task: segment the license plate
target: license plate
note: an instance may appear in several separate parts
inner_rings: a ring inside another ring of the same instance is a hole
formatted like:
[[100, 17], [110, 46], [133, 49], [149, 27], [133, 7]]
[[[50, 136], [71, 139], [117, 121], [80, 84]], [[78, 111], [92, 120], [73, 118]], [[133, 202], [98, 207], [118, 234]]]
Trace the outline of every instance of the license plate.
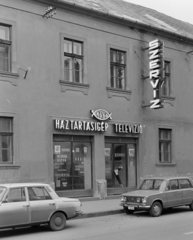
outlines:
[[130, 210], [134, 210], [134, 207], [132, 206], [128, 206], [129, 211]]

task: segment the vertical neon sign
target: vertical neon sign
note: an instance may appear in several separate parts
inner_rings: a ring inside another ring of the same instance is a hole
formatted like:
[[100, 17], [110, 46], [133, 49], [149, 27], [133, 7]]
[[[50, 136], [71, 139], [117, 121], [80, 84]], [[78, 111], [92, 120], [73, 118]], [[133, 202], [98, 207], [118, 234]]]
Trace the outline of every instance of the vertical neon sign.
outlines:
[[151, 105], [150, 108], [155, 109], [163, 108], [162, 101], [160, 98], [160, 88], [162, 87], [164, 80], [164, 69], [163, 50], [164, 45], [163, 41], [157, 39], [150, 42], [149, 43], [149, 71], [150, 69], [149, 76], [150, 82], [153, 88], [153, 100], [150, 101]]

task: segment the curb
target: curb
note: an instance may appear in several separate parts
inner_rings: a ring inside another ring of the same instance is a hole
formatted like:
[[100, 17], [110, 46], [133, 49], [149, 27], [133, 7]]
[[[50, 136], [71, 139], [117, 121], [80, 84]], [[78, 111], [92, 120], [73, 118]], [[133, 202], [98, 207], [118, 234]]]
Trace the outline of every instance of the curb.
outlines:
[[111, 210], [109, 211], [98, 212], [88, 213], [84, 213], [78, 217], [74, 219], [80, 219], [94, 217], [104, 216], [117, 214], [124, 213], [124, 210]]

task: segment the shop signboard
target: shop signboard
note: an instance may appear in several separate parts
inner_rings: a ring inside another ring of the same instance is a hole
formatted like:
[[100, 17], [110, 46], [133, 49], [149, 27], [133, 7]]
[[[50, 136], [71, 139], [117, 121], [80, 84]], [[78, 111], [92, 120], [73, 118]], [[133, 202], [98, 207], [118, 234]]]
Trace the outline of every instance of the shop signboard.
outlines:
[[151, 105], [150, 106], [151, 109], [156, 109], [163, 108], [162, 101], [160, 98], [160, 90], [163, 84], [164, 78], [164, 63], [163, 54], [164, 42], [158, 39], [152, 40], [154, 41], [149, 42], [149, 76], [150, 82], [152, 86], [153, 90], [153, 100], [150, 101]]

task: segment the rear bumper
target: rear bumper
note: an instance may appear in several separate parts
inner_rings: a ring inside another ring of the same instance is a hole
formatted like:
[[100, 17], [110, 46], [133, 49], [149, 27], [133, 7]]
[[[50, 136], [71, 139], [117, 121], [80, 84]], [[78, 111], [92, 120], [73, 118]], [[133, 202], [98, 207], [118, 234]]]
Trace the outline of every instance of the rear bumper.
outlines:
[[75, 218], [84, 214], [83, 213], [80, 209], [79, 211], [75, 211], [73, 217], [72, 215], [69, 219]]
[[120, 206], [127, 207], [131, 207], [135, 209], [133, 210], [148, 210], [152, 207], [148, 205], [144, 205], [136, 203], [122, 202], [121, 201]]

